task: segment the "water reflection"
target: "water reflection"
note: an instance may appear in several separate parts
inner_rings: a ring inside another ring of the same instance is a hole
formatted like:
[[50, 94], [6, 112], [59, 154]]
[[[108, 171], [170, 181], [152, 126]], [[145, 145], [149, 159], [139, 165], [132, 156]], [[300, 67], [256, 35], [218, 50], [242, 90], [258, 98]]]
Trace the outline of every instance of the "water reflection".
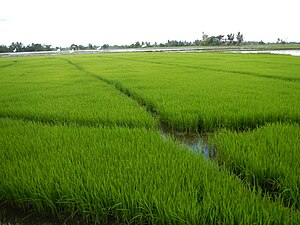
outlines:
[[241, 50], [243, 51], [240, 50], [236, 51], [228, 51], [231, 52], [235, 53], [252, 54], [258, 54], [262, 53], [275, 54], [279, 54], [295, 56], [300, 56], [300, 50]]
[[208, 159], [212, 157], [212, 155], [209, 150], [208, 140], [207, 134], [200, 134], [185, 132], [173, 131], [169, 129], [162, 125], [161, 130], [161, 136], [163, 140], [169, 140], [171, 139], [176, 141], [180, 143], [183, 148], [186, 147], [194, 152], [198, 154], [199, 153], [203, 155], [204, 157]]
[[[300, 56], [300, 50], [258, 50], [244, 49], [238, 50], [222, 48], [204, 48], [198, 47], [200, 48], [143, 48], [135, 49], [137, 48], [131, 49], [119, 49], [97, 50], [79, 50], [72, 52], [72, 54], [86, 54], [109, 53], [120, 53], [143, 52], [218, 52], [239, 53], [243, 53], [247, 54], [251, 53], [254, 54], [259, 53], [282, 54], [290, 55], [295, 56]], [[71, 53], [67, 51], [44, 51], [42, 52], [26, 52], [6, 53], [2, 53], [0, 54], [0, 58], [2, 57], [21, 56], [28, 56], [37, 55], [41, 56], [54, 55], [67, 55]]]

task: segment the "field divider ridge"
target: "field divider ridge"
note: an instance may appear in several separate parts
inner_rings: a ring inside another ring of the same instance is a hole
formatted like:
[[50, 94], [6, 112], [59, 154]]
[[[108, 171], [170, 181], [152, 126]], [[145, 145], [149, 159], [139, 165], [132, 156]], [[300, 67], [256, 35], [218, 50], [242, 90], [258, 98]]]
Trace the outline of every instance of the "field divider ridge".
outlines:
[[5, 119], [19, 121], [38, 123], [45, 125], [54, 126], [62, 125], [65, 126], [73, 127], [73, 126], [77, 127], [98, 128], [117, 128], [115, 127], [127, 128], [131, 129], [136, 128], [143, 128], [151, 130], [153, 128], [142, 126], [143, 125], [139, 126], [133, 124], [121, 123], [117, 123], [117, 122], [113, 124], [111, 122], [101, 121], [96, 122], [94, 121], [80, 120], [76, 119], [72, 120], [68, 119], [43, 118], [29, 115], [12, 115], [0, 114], [0, 119]]
[[15, 60], [13, 62], [8, 64], [2, 65], [0, 66], [1, 70], [3, 68], [9, 67], [14, 65], [19, 61]]

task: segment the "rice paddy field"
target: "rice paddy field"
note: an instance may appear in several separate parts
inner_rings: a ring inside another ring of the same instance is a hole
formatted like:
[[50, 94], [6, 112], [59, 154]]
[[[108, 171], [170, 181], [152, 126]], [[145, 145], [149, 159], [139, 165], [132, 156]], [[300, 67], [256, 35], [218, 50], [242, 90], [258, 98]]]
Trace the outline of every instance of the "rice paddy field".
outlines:
[[[217, 54], [181, 53], [173, 53], [154, 54], [122, 54], [93, 56], [93, 61], [88, 57], [74, 57], [73, 61], [76, 65], [80, 64], [81, 69], [107, 80], [122, 89], [129, 90], [131, 94], [158, 113], [160, 120], [179, 130], [202, 131], [214, 131], [220, 128], [241, 129], [254, 128], [258, 125], [262, 125], [271, 122], [283, 121], [299, 123], [300, 117], [299, 105], [300, 101], [299, 76], [300, 70], [299, 57], [266, 55]], [[281, 65], [277, 65], [281, 59]]]
[[[203, 53], [106, 53], [89, 55], [44, 56], [0, 58], [0, 202], [27, 211], [58, 218], [65, 216], [84, 219], [85, 224], [264, 224], [300, 224], [300, 126], [300, 58], [282, 55], [255, 54]], [[202, 134], [208, 134], [208, 147], [215, 157], [210, 159], [180, 143], [170, 134], [165, 139], [163, 125], [176, 132]]]

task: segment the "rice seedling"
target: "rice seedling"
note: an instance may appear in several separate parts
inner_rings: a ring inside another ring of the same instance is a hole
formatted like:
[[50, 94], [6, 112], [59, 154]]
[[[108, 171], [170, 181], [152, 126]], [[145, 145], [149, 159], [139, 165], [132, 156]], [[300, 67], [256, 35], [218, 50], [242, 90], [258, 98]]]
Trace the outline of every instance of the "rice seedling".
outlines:
[[256, 195], [248, 189], [237, 179], [225, 171], [219, 171], [216, 165], [206, 160], [201, 156], [182, 148], [171, 140], [162, 140], [159, 133], [155, 130], [143, 128], [107, 127], [100, 127], [96, 128], [59, 125], [51, 125], [7, 119], [0, 119], [0, 196], [6, 200], [21, 207], [50, 213], [59, 216], [61, 213], [80, 216], [95, 222], [102, 222], [110, 220], [113, 216], [115, 222], [124, 223], [159, 224], [299, 224], [300, 215], [275, 203], [271, 203], [268, 199]]
[[[95, 126], [105, 124], [113, 126], [120, 125], [124, 126], [151, 127], [156, 127], [157, 123], [146, 111], [136, 103], [118, 91], [113, 87], [103, 82], [92, 77], [88, 76], [72, 66], [61, 60], [50, 58], [34, 57], [32, 58], [20, 58], [16, 64], [12, 67], [8, 67], [0, 68], [0, 116], [28, 120], [33, 120], [51, 123], [74, 123]], [[8, 62], [13, 62], [14, 59], [6, 60]]]
[[[114, 84], [120, 89], [125, 90], [149, 108], [158, 113], [161, 121], [179, 130], [202, 131], [214, 131], [222, 128], [226, 128], [242, 130], [271, 122], [294, 122], [299, 123], [300, 113], [300, 84], [297, 80], [300, 76], [299, 59], [295, 57], [263, 55], [240, 55], [199, 53], [193, 54], [160, 53], [144, 54], [130, 54], [105, 54], [97, 56], [78, 56], [70, 58], [74, 63], [79, 65], [87, 71], [105, 79]], [[278, 66], [273, 67], [273, 59], [276, 63], [282, 59], [282, 69], [278, 71]], [[237, 71], [236, 69], [242, 67], [241, 64], [252, 75]], [[270, 63], [271, 67], [265, 68]], [[280, 80], [276, 75], [280, 74]]]
[[[23, 208], [57, 215], [66, 214], [85, 218], [97, 222], [113, 220], [120, 223], [161, 224], [300, 224], [299, 204], [299, 173], [298, 164], [300, 103], [299, 72], [299, 59], [285, 56], [213, 54], [144, 54], [112, 54], [48, 57], [0, 59], [0, 199]], [[221, 169], [215, 164], [181, 146], [171, 138], [163, 139], [158, 130], [158, 121], [147, 112], [146, 108], [157, 116], [160, 120], [176, 130], [203, 131], [215, 131], [222, 128], [244, 130], [273, 122], [293, 122], [293, 125], [268, 125], [254, 131], [240, 134], [223, 130], [211, 139], [216, 142], [219, 163], [224, 165]], [[269, 201], [275, 196], [279, 201]]]
[[299, 209], [300, 203], [300, 171], [299, 167], [300, 161], [300, 127], [296, 124], [271, 124], [264, 127], [242, 133], [232, 132], [225, 130], [215, 135], [213, 141], [217, 150], [217, 161], [222, 165], [240, 177], [247, 183], [253, 186], [257, 189], [262, 189], [265, 193], [274, 197], [285, 205]]

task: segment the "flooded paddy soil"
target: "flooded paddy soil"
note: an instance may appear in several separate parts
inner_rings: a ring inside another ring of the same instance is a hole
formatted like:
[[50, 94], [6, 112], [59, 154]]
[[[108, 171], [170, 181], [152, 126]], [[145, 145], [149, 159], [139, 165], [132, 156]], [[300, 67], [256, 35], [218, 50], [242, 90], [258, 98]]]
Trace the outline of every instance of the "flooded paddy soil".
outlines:
[[208, 142], [208, 138], [210, 134], [206, 133], [186, 132], [184, 132], [176, 130], [171, 129], [171, 128], [164, 124], [161, 124], [160, 127], [161, 137], [165, 140], [171, 139], [175, 140], [175, 142], [179, 143], [183, 148], [187, 148], [197, 154], [201, 154], [207, 159], [213, 159], [215, 155], [215, 150], [213, 150], [212, 146], [209, 146]]

